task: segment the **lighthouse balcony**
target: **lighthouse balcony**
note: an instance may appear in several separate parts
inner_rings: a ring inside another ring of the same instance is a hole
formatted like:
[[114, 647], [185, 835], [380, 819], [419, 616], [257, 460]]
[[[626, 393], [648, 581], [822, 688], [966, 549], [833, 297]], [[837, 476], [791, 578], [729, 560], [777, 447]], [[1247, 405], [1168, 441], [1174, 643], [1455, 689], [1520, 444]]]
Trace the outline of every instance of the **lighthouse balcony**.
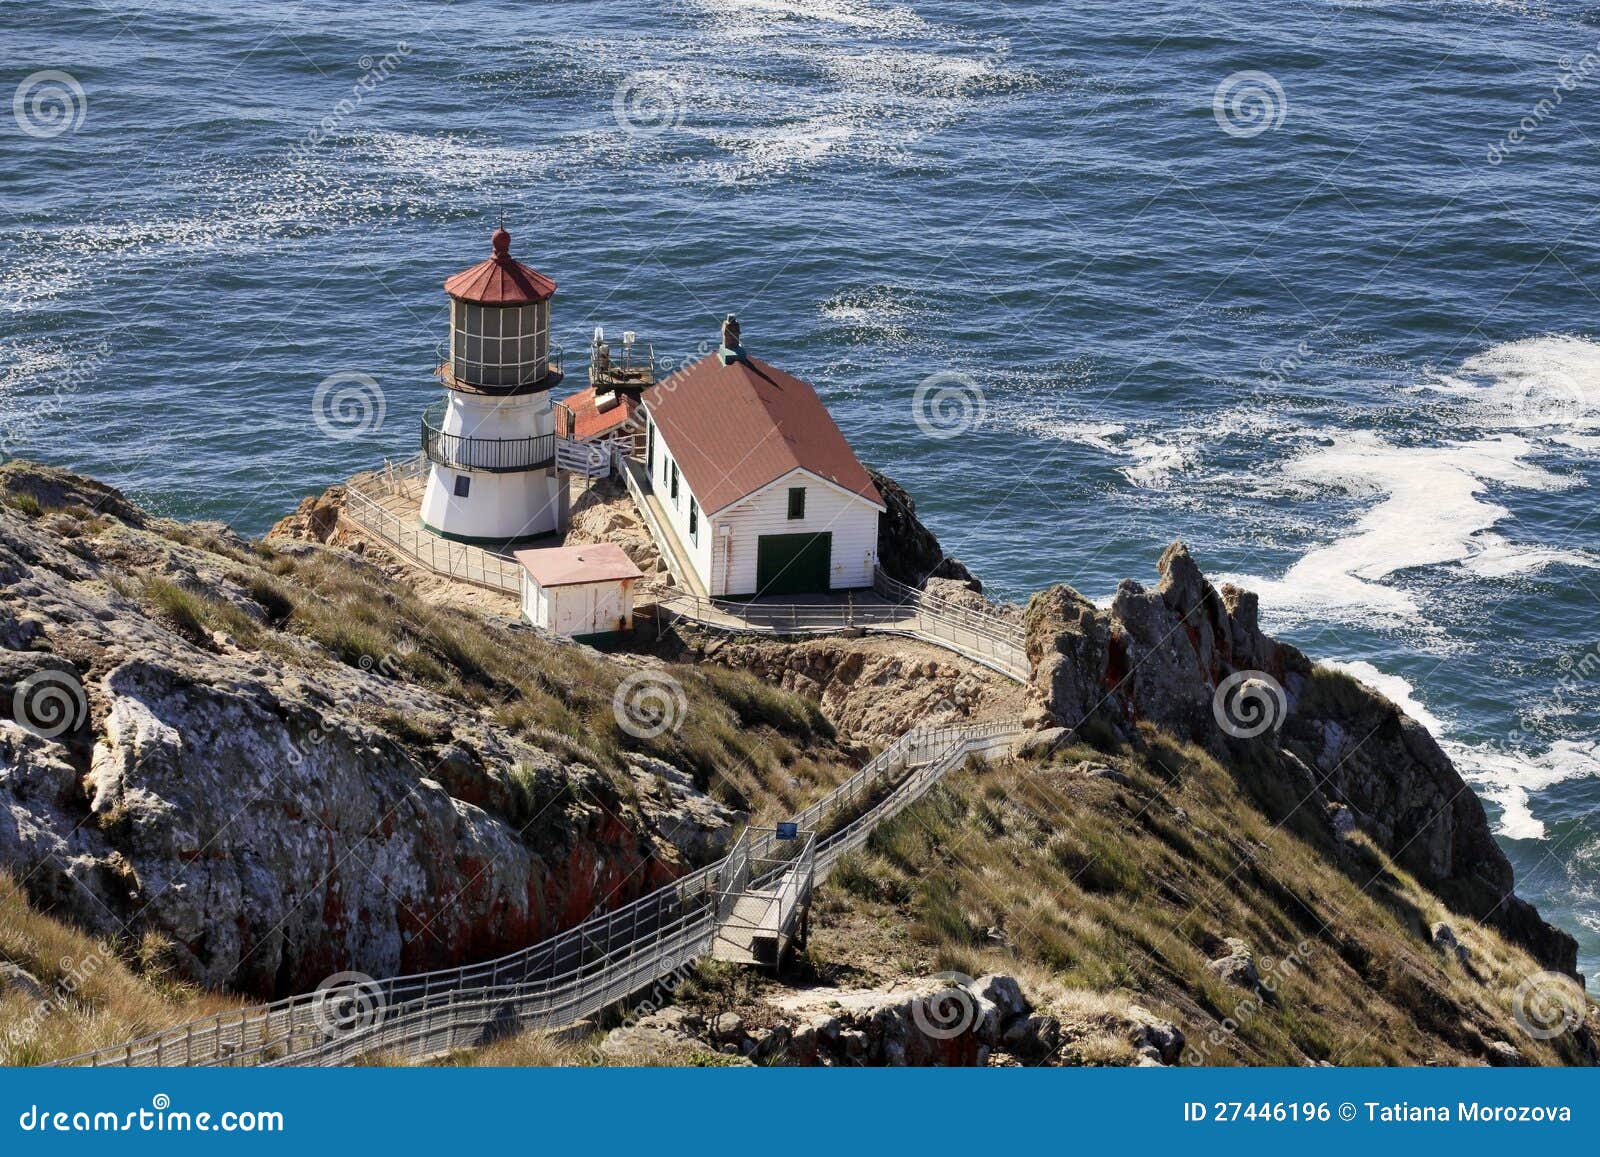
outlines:
[[442, 403], [429, 408], [421, 418], [421, 449], [430, 461], [452, 469], [507, 473], [549, 468], [556, 463], [556, 439], [554, 433], [518, 438], [480, 438], [445, 432], [441, 427], [445, 408]]

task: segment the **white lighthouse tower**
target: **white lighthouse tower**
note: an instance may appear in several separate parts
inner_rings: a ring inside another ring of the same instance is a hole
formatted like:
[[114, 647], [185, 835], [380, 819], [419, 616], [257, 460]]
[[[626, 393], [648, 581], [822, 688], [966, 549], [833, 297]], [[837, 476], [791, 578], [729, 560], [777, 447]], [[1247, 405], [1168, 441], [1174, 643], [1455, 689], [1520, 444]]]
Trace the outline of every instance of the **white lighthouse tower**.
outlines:
[[432, 465], [419, 516], [426, 527], [446, 538], [482, 545], [500, 545], [556, 530], [565, 521], [566, 487], [556, 468], [556, 440], [550, 392], [562, 379], [558, 356], [552, 359], [549, 338], [549, 304], [556, 282], [510, 256], [510, 235], [502, 227], [493, 233], [491, 257], [443, 282], [450, 299], [450, 357], [440, 371], [447, 397], [423, 414], [421, 432], [422, 449]]

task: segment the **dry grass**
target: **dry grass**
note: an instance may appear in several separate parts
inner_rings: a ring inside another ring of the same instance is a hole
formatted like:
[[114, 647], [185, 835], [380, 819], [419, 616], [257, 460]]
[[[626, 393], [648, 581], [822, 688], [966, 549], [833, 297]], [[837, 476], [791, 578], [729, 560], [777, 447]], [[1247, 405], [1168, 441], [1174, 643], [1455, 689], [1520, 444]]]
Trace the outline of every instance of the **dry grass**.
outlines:
[[129, 948], [98, 941], [32, 909], [18, 883], [0, 873], [0, 959], [20, 967], [36, 978], [45, 990], [41, 998], [14, 989], [0, 998], [0, 1065], [32, 1065], [115, 1044], [191, 1019], [238, 1005], [227, 998], [208, 994], [176, 981], [163, 966], [161, 946], [153, 940]]
[[[283, 555], [262, 546], [248, 550], [196, 528], [166, 523], [161, 533], [185, 547], [222, 556], [229, 565], [211, 586], [195, 577], [143, 577], [134, 593], [149, 610], [196, 646], [211, 647], [213, 632], [224, 632], [237, 645], [304, 663], [336, 662], [427, 687], [471, 710], [487, 710], [501, 726], [563, 757], [613, 774], [620, 788], [628, 790], [623, 753], [634, 751], [658, 757], [693, 773], [698, 784], [730, 806], [769, 819], [789, 813], [850, 774], [850, 762], [834, 742], [833, 728], [813, 703], [743, 673], [689, 665], [666, 665], [660, 675], [680, 688], [685, 709], [676, 725], [658, 736], [639, 738], [623, 727], [613, 701], [619, 684], [633, 669], [578, 646], [557, 643], [506, 623], [424, 601], [414, 591], [358, 559], [331, 548]], [[412, 747], [443, 741], [429, 723], [373, 707], [371, 722]]]
[[605, 1063], [598, 1049], [598, 1038], [592, 1035], [574, 1038], [569, 1035], [528, 1031], [479, 1048], [459, 1050], [434, 1062], [437, 1066], [456, 1067], [594, 1067]]
[[[1579, 1055], [1570, 1035], [1539, 1042], [1520, 1029], [1512, 1014], [1513, 991], [1541, 966], [1491, 930], [1449, 912], [1439, 900], [1366, 842], [1337, 867], [1327, 851], [1269, 823], [1227, 771], [1198, 749], [1146, 731], [1142, 753], [1123, 752], [1114, 761], [1133, 786], [1073, 773], [1075, 760], [1108, 758], [1090, 749], [1069, 750], [1043, 766], [1011, 764], [974, 776], [952, 777], [838, 868], [820, 896], [817, 952], [850, 952], [830, 931], [873, 922], [910, 922], [896, 966], [911, 974], [941, 969], [1012, 972], [1055, 1009], [1075, 1009], [1081, 1034], [1067, 1050], [1083, 1049], [1112, 1009], [1141, 1002], [1179, 1024], [1206, 1063], [1374, 1065], [1483, 1062], [1488, 1041], [1510, 1041], [1534, 1063], [1573, 1063]], [[1227, 936], [1251, 944], [1271, 990], [1264, 998], [1223, 982], [1206, 969]], [[1448, 920], [1473, 954], [1465, 966], [1434, 951], [1425, 938], [1435, 920]], [[1108, 1064], [1104, 1041], [1076, 1059]]]

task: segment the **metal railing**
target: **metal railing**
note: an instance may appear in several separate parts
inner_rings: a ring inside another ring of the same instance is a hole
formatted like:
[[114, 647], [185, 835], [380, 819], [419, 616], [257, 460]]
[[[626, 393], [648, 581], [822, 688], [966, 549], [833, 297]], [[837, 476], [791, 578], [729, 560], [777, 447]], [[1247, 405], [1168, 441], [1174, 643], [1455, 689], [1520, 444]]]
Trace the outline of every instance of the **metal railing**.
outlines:
[[[377, 1053], [418, 1060], [492, 1041], [517, 1030], [562, 1028], [594, 1015], [678, 973], [708, 950], [716, 931], [719, 892], [742, 871], [731, 856], [537, 945], [481, 964], [340, 987], [219, 1014], [57, 1063], [92, 1066], [339, 1065]], [[1024, 730], [1018, 720], [963, 727], [920, 728], [907, 733], [837, 788], [794, 818], [801, 830], [830, 833], [808, 841], [809, 876], [820, 882], [843, 855], [861, 846], [878, 825], [900, 814], [966, 758], [1010, 749]], [[742, 840], [747, 885], [771, 884], [791, 870], [792, 856], [765, 876], [750, 867], [780, 857], [776, 832], [768, 829]]]
[[730, 872], [718, 880], [718, 912], [716, 933], [711, 952], [713, 958], [779, 967], [795, 941], [797, 928], [805, 913], [814, 886], [817, 842], [814, 832], [800, 832], [797, 827], [789, 838], [771, 828], [773, 854], [757, 858], [750, 855], [753, 829], [746, 829], [730, 858]]
[[421, 447], [424, 454], [431, 461], [453, 469], [476, 470], [494, 473], [506, 473], [546, 468], [554, 464], [556, 456], [556, 436], [551, 434], [505, 439], [476, 437], [445, 432], [441, 426], [446, 403], [441, 401], [428, 408], [422, 415], [420, 423]]
[[531, 367], [514, 382], [486, 381], [490, 377], [500, 378], [508, 367], [503, 363], [490, 363], [451, 358], [448, 342], [440, 342], [439, 353], [444, 360], [438, 372], [447, 386], [475, 392], [502, 394], [514, 391], [529, 392], [528, 387], [549, 390], [564, 379], [564, 350], [558, 343], [548, 343], [545, 359], [541, 362], [520, 363]]
[[[997, 616], [985, 615], [907, 587], [895, 597], [877, 592], [885, 601], [856, 599], [847, 594], [843, 602], [789, 604], [709, 599], [679, 591], [664, 595], [657, 601], [657, 614], [691, 621], [701, 626], [732, 633], [756, 633], [801, 636], [859, 630], [912, 636], [945, 648], [1024, 683], [1032, 673], [1026, 656], [1025, 635], [1021, 625]], [[878, 579], [893, 583], [879, 572]]]
[[652, 343], [636, 341], [599, 341], [590, 344], [589, 382], [599, 392], [618, 386], [640, 386], [654, 383], [656, 375], [656, 364]]
[[675, 541], [656, 516], [647, 497], [651, 485], [645, 471], [645, 465], [631, 457], [618, 455], [617, 462], [629, 493], [675, 583], [686, 591], [692, 589], [690, 578], [683, 570], [678, 558], [678, 552], [670, 547]]
[[445, 540], [410, 520], [400, 518], [377, 501], [383, 495], [396, 493], [408, 483], [427, 475], [426, 461], [419, 456], [400, 466], [388, 466], [376, 474], [370, 490], [353, 485], [347, 487], [342, 513], [362, 529], [376, 535], [390, 548], [418, 566], [475, 585], [521, 597], [521, 568], [512, 562], [478, 548]]

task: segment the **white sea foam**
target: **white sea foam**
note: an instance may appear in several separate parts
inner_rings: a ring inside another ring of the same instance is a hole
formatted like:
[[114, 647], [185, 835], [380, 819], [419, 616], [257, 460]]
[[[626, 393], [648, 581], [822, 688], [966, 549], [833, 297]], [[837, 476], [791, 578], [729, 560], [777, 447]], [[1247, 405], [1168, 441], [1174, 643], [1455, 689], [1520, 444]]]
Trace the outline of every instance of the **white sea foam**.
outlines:
[[1300, 456], [1283, 467], [1283, 478], [1331, 491], [1376, 499], [1347, 534], [1306, 554], [1278, 580], [1233, 575], [1233, 580], [1257, 590], [1266, 606], [1300, 612], [1316, 611], [1358, 621], [1375, 614], [1395, 623], [1421, 621], [1419, 602], [1408, 589], [1388, 579], [1410, 569], [1455, 564], [1487, 578], [1529, 573], [1559, 563], [1594, 566], [1597, 561], [1584, 552], [1514, 544], [1488, 531], [1510, 512], [1485, 496], [1490, 484], [1519, 489], [1548, 490], [1569, 486], [1571, 481], [1525, 461], [1535, 450], [1525, 438], [1512, 434], [1426, 447], [1400, 447], [1367, 430], [1333, 436], [1330, 444]]
[[1454, 374], [1438, 374], [1423, 384], [1428, 388], [1478, 404], [1475, 420], [1482, 424], [1557, 440], [1588, 437], [1600, 427], [1600, 343], [1569, 335], [1545, 335], [1497, 345], [1464, 361]]
[[860, 0], [699, 0], [694, 6], [732, 27], [724, 30], [725, 35], [753, 38], [771, 34], [775, 26], [790, 23], [805, 25], [829, 25], [894, 36], [918, 36], [927, 34], [932, 26], [911, 8], [898, 5], [883, 6]]
[[1497, 804], [1502, 812], [1496, 831], [1507, 838], [1537, 840], [1545, 838], [1545, 824], [1533, 815], [1529, 798], [1554, 786], [1570, 780], [1600, 776], [1600, 743], [1557, 739], [1546, 752], [1537, 755], [1448, 741], [1442, 745], [1463, 775], [1483, 797]]
[[1252, 402], [1192, 420], [1130, 424], [1075, 417], [1041, 416], [1029, 397], [1019, 413], [1007, 416], [1010, 425], [1019, 432], [1045, 439], [1085, 444], [1128, 461], [1118, 470], [1129, 482], [1144, 489], [1171, 489], [1180, 484], [1224, 484], [1230, 493], [1259, 489], [1261, 479], [1221, 475], [1205, 471], [1206, 455], [1230, 438], [1295, 442], [1307, 438], [1312, 432], [1289, 421], [1280, 409]]

